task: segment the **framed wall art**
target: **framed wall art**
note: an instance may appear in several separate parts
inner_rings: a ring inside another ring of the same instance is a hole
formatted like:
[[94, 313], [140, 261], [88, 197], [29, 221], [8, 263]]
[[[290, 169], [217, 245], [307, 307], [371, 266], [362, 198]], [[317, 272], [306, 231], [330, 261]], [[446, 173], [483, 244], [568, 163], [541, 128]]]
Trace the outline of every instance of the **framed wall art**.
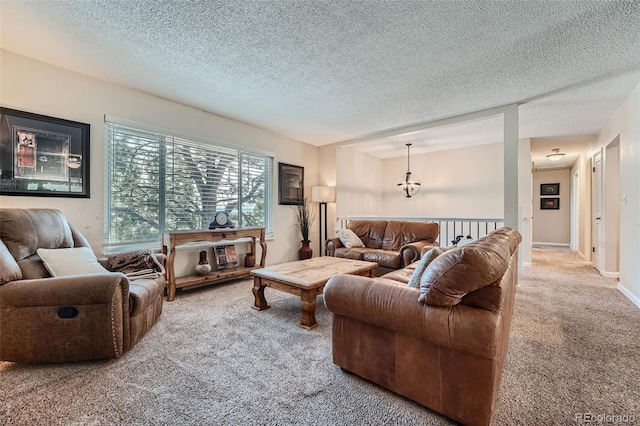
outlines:
[[541, 203], [540, 206], [541, 210], [552, 210], [559, 209], [559, 204], [560, 198], [555, 197], [553, 198], [542, 198], [540, 199]]
[[540, 185], [540, 195], [542, 196], [555, 195], [559, 195], [559, 183], [544, 183]]
[[0, 195], [76, 197], [90, 198], [90, 170], [89, 157], [90, 125], [83, 123], [0, 107]]
[[297, 166], [279, 162], [279, 169], [278, 167], [279, 177], [278, 187], [279, 201], [279, 205], [296, 205], [301, 204], [304, 199], [304, 167]]

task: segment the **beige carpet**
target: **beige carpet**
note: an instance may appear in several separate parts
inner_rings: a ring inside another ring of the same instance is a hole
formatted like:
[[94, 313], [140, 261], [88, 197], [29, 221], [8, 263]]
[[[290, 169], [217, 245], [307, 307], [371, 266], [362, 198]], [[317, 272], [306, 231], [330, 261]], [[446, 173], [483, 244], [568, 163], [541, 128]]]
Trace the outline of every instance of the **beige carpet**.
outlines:
[[[251, 309], [253, 298], [249, 280], [179, 292], [175, 302], [165, 303], [160, 321], [138, 345], [121, 359], [103, 362], [36, 366], [0, 363], [0, 424], [7, 425], [161, 425], [279, 425], [283, 424], [334, 425], [441, 425], [454, 424], [436, 413], [356, 377], [345, 374], [330, 362], [330, 315], [319, 298], [317, 317], [321, 326], [310, 332], [295, 326], [299, 319], [299, 301], [291, 295], [267, 289], [266, 298], [273, 308], [260, 312]], [[576, 413], [599, 415], [632, 415], [640, 424], [640, 310], [615, 289], [617, 281], [600, 277], [572, 251], [555, 248], [535, 248], [533, 268], [526, 268], [518, 288], [508, 356], [493, 424], [534, 425], [573, 424]]]

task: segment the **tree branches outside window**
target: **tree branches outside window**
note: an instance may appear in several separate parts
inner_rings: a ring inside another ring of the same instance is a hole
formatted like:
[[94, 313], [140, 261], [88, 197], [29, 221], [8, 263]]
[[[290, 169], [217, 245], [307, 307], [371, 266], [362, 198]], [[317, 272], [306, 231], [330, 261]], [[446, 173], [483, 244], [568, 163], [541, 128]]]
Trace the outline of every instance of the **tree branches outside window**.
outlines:
[[225, 210], [238, 227], [259, 226], [269, 227], [268, 215], [271, 208], [271, 195], [273, 158], [262, 154], [243, 152], [239, 150], [126, 127], [107, 123], [108, 166], [105, 190], [106, 196], [105, 245], [118, 245], [159, 240], [162, 233], [172, 230], [192, 230], [207, 229], [215, 211]]

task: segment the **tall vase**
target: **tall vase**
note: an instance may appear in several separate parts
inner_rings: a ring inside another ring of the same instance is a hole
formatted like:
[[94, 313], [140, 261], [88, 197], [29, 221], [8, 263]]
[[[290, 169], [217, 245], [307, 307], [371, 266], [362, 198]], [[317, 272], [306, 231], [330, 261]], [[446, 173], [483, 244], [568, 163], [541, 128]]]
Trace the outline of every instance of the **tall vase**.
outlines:
[[299, 251], [299, 259], [301, 260], [308, 259], [312, 257], [312, 250], [310, 246], [311, 241], [307, 240], [303, 240], [301, 241], [302, 245]]
[[195, 270], [196, 274], [201, 275], [206, 275], [211, 271], [211, 267], [207, 259], [207, 250], [203, 250], [199, 252], [199, 263], [196, 265]]

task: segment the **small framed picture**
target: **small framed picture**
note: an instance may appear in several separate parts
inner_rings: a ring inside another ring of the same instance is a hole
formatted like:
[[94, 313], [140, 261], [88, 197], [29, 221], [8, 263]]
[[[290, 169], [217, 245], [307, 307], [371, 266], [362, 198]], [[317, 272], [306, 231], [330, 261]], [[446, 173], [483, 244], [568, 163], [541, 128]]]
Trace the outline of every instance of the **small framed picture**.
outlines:
[[540, 194], [541, 196], [554, 195], [559, 195], [559, 183], [544, 183], [540, 185]]
[[299, 166], [292, 165], [284, 163], [279, 163], [279, 205], [296, 205], [301, 204], [304, 198], [304, 168]]
[[542, 210], [551, 209], [559, 209], [559, 203], [560, 199], [556, 197], [552, 198], [541, 198], [540, 200], [541, 202], [540, 207]]

